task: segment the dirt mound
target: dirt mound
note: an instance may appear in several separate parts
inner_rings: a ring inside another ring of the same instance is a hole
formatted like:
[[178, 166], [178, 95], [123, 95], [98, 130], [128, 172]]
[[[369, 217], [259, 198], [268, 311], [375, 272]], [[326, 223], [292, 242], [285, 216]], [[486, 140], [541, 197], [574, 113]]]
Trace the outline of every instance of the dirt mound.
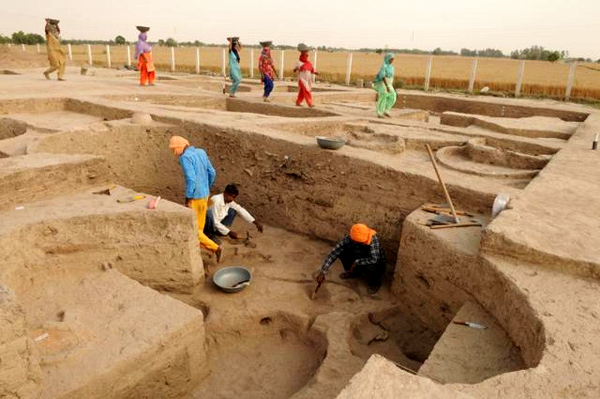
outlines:
[[48, 65], [48, 61], [45, 54], [41, 54], [28, 52], [24, 52], [18, 47], [8, 48], [3, 46], [0, 50], [0, 69], [4, 69], [19, 68], [19, 69], [44, 67]]

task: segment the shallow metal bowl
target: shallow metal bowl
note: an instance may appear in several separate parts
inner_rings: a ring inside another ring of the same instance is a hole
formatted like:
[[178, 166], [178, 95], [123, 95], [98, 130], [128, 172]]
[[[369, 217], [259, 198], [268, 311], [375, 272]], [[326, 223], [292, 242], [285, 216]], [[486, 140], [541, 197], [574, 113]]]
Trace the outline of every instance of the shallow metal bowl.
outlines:
[[337, 137], [329, 137], [317, 136], [316, 138], [317, 142], [320, 147], [325, 149], [336, 150], [341, 148], [345, 145], [345, 141], [343, 138]]
[[250, 271], [244, 267], [238, 266], [232, 267], [225, 267], [215, 272], [212, 278], [214, 283], [223, 291], [231, 293], [240, 291], [247, 287], [250, 283], [252, 278]]
[[144, 33], [148, 32], [150, 28], [149, 27], [141, 26], [136, 26], [136, 28], [142, 33]]

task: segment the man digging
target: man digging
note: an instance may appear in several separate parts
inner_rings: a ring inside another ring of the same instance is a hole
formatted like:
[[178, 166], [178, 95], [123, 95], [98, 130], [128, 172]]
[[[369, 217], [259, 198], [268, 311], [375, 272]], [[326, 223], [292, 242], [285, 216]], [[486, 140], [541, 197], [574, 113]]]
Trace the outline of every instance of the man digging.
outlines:
[[210, 202], [212, 203], [206, 214], [206, 223], [204, 229], [204, 233], [215, 242], [219, 242], [221, 236], [228, 236], [233, 239], [238, 239], [238, 233], [230, 229], [237, 214], [248, 223], [253, 223], [259, 232], [263, 233], [263, 226], [258, 222], [254, 218], [247, 210], [235, 202], [239, 194], [238, 188], [233, 184], [228, 184], [223, 193], [212, 196]]
[[386, 266], [385, 256], [381, 248], [376, 232], [363, 224], [356, 224], [351, 227], [350, 232], [343, 237], [341, 241], [337, 244], [326, 258], [316, 279], [319, 284], [323, 282], [328, 271], [338, 257], [343, 265], [345, 271], [340, 274], [341, 279], [357, 278], [362, 277], [367, 280], [369, 296], [377, 293], [380, 288], [382, 278], [385, 272]]

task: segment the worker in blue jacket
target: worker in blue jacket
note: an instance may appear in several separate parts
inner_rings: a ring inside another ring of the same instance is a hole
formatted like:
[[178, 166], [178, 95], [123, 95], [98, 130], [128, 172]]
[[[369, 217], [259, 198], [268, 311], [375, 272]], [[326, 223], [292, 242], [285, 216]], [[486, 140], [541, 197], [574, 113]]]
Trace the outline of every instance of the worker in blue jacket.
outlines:
[[169, 143], [169, 148], [179, 157], [185, 181], [185, 197], [186, 206], [194, 210], [197, 219], [198, 229], [198, 237], [200, 246], [216, 254], [217, 262], [220, 262], [222, 255], [222, 246], [218, 245], [207, 236], [204, 233], [210, 188], [213, 184], [216, 177], [216, 173], [205, 151], [202, 149], [191, 146], [188, 140], [180, 136], [171, 136]]

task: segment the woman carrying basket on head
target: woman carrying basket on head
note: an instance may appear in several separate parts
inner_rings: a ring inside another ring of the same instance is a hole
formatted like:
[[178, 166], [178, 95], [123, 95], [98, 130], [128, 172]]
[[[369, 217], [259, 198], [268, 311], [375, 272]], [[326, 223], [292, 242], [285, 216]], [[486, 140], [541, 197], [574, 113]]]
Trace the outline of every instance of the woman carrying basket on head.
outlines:
[[305, 99], [309, 107], [314, 107], [312, 96], [312, 74], [319, 76], [319, 73], [315, 71], [313, 66], [309, 60], [309, 47], [302, 43], [298, 45], [298, 50], [300, 53], [299, 61], [294, 70], [294, 72], [299, 72], [298, 79], [299, 90], [296, 102], [296, 106], [300, 106]]
[[263, 48], [258, 62], [258, 68], [260, 72], [261, 76], [261, 81], [264, 85], [263, 101], [269, 102], [269, 97], [271, 93], [274, 88], [274, 79], [276, 75], [276, 72], [271, 54], [271, 49], [272, 41], [259, 42]]
[[141, 32], [138, 36], [138, 40], [135, 49], [135, 59], [138, 60], [138, 69], [140, 73], [140, 86], [145, 86], [147, 82], [150, 86], [154, 86], [155, 74], [156, 74], [154, 64], [153, 65], [152, 49], [149, 43], [147, 43], [147, 36], [146, 32], [150, 29], [146, 27], [137, 26], [138, 30]]

